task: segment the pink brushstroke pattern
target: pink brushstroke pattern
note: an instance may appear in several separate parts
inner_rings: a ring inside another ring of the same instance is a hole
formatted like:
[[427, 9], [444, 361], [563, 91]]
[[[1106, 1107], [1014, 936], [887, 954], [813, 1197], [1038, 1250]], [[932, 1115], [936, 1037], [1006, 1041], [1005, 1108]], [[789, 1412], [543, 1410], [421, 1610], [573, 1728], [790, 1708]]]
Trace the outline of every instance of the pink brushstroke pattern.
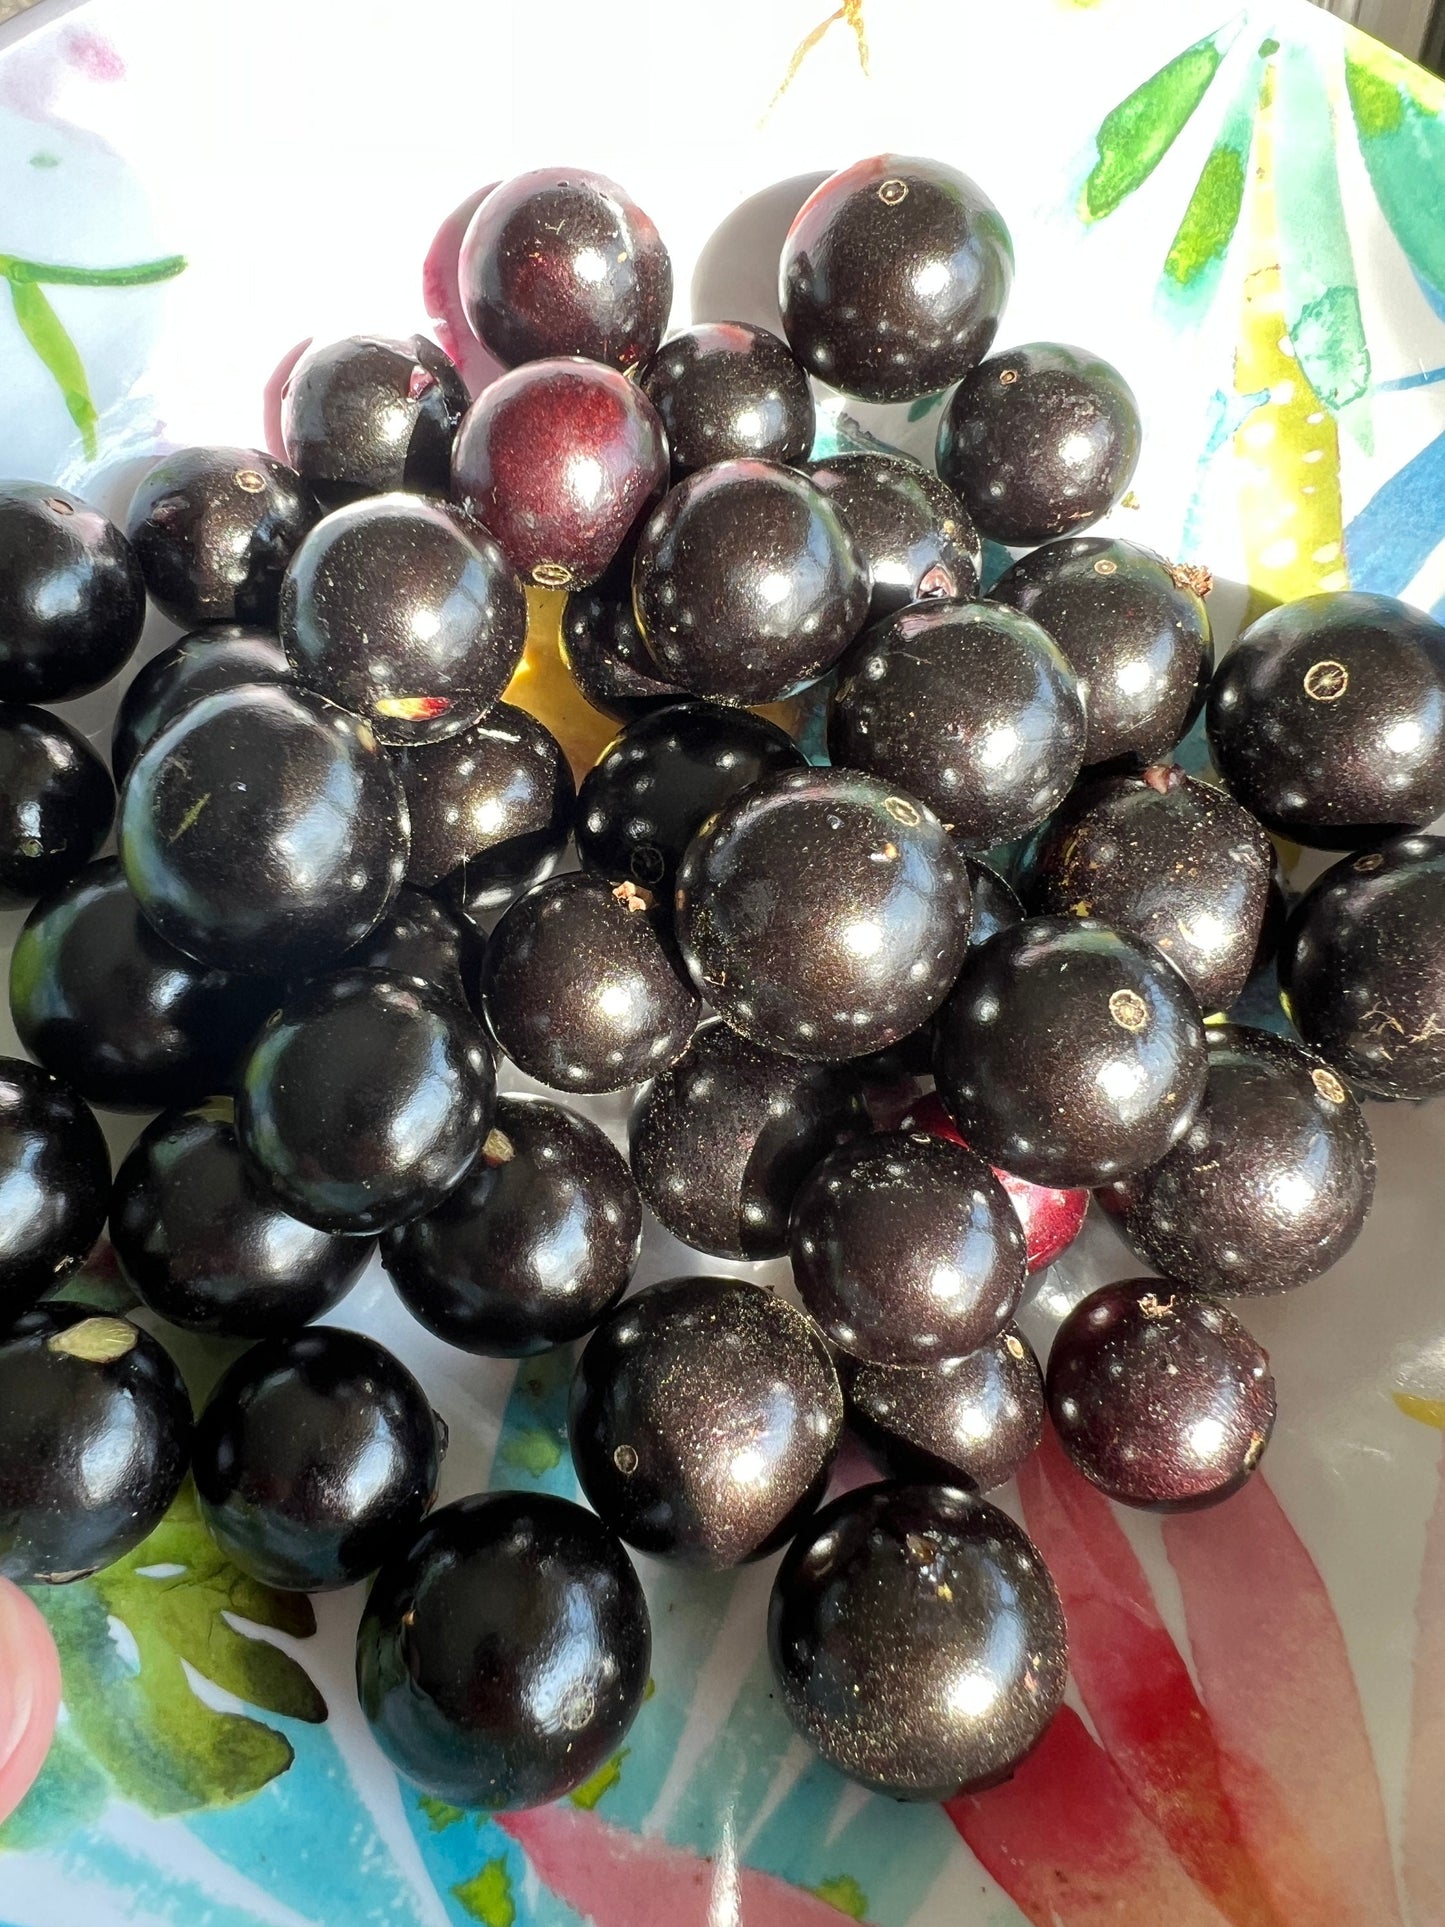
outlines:
[[[778, 1878], [719, 1858], [710, 1860], [612, 1826], [593, 1815], [562, 1804], [498, 1816], [499, 1825], [520, 1845], [546, 1888], [597, 1927], [732, 1927], [838, 1927], [844, 1917], [829, 1903]], [[1193, 1927], [1180, 1919], [1169, 1927]]]
[[422, 294], [436, 339], [460, 371], [473, 398], [503, 372], [502, 366], [474, 335], [463, 311], [458, 281], [458, 260], [461, 244], [472, 215], [496, 183], [492, 182], [467, 197], [442, 223], [423, 261]]
[[58, 1654], [46, 1622], [36, 1606], [12, 1583], [0, 1578], [0, 1822], [15, 1810], [36, 1778], [48, 1752], [60, 1706], [61, 1678]]
[[1235, 1927], [1285, 1927], [1247, 1853], [1236, 1817], [1225, 1795], [1216, 1736], [1186, 1666], [1157, 1610], [1148, 1579], [1110, 1503], [1073, 1470], [1051, 1430], [1018, 1475], [1027, 1524], [1059, 1586], [1068, 1622], [1072, 1672], [1099, 1739], [1128, 1784], [1132, 1796], [1197, 1884]]
[[1191, 1880], [1156, 1827], [1137, 1806], [1124, 1779], [1072, 1709], [1065, 1706], [1038, 1747], [1010, 1781], [983, 1794], [960, 1797], [946, 1804], [949, 1816], [977, 1859], [1036, 1927], [1220, 1927], [1222, 1916]]
[[288, 459], [284, 445], [281, 424], [282, 407], [287, 386], [295, 366], [311, 344], [313, 337], [306, 337], [285, 353], [266, 382], [263, 391], [264, 446], [272, 456], [285, 463]]
[[1400, 1913], [1383, 1803], [1357, 1686], [1338, 1621], [1317, 1567], [1268, 1486], [1257, 1477], [1228, 1502], [1204, 1512], [1165, 1520], [1164, 1544], [1178, 1576], [1201, 1694], [1218, 1737], [1221, 1778], [1244, 1839], [1280, 1914], [1293, 1927], [1395, 1927]]
[[100, 82], [113, 82], [125, 78], [126, 66], [118, 52], [104, 36], [90, 29], [76, 28], [64, 36], [62, 44], [64, 56], [73, 67], [89, 79]]

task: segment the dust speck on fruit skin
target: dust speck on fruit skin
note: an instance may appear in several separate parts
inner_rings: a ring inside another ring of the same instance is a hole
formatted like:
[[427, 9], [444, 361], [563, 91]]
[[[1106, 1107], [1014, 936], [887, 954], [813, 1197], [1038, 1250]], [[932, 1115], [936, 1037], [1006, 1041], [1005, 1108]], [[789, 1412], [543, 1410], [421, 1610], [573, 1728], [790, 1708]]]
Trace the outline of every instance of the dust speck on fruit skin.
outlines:
[[1169, 1281], [1150, 1278], [1105, 1286], [1079, 1302], [1055, 1335], [1046, 1373], [1050, 1415], [1064, 1448], [1079, 1471], [1119, 1503], [1168, 1512], [1199, 1509], [1226, 1498], [1244, 1484], [1261, 1460], [1275, 1418], [1275, 1389], [1267, 1356], [1237, 1318], [1213, 1301], [1171, 1289]]

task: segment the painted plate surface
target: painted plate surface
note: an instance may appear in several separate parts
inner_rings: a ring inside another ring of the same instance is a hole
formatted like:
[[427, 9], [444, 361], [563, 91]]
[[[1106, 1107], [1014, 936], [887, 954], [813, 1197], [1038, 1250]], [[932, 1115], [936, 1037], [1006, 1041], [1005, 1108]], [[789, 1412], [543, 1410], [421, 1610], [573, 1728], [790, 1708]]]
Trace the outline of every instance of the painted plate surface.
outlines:
[[[844, 0], [713, 0], [616, 8], [576, 3], [304, 6], [261, 0], [223, 11], [186, 0], [99, 0], [0, 29], [0, 472], [63, 482], [120, 512], [144, 460], [178, 443], [265, 439], [267, 380], [298, 341], [446, 322], [447, 211], [497, 176], [557, 159], [621, 177], [660, 223], [678, 264], [678, 316], [771, 318], [774, 251], [790, 211], [818, 173], [885, 146], [941, 155], [975, 174], [1006, 213], [1019, 275], [1001, 339], [1072, 338], [1116, 360], [1144, 404], [1148, 448], [1114, 529], [1216, 572], [1215, 620], [1229, 635], [1249, 602], [1356, 584], [1443, 611], [1445, 555], [1445, 89], [1302, 1], [1234, 8], [1215, 0]], [[359, 1593], [307, 1604], [263, 1592], [219, 1559], [184, 1500], [141, 1551], [94, 1580], [37, 1596], [62, 1652], [65, 1699], [57, 1742], [35, 1790], [0, 1832], [0, 1922], [6, 1927], [467, 1927], [834, 1927], [845, 1918], [887, 1927], [1216, 1927], [1439, 1927], [1445, 1920], [1445, 1282], [1439, 1226], [1445, 1109], [1375, 1106], [1380, 1204], [1356, 1250], [1323, 1282], [1247, 1313], [1274, 1356], [1282, 1413], [1263, 1476], [1223, 1509], [1163, 1525], [1115, 1512], [1046, 1452], [1007, 1496], [1055, 1566], [1071, 1618], [1075, 1686], [1047, 1742], [1009, 1786], [946, 1810], [870, 1799], [808, 1757], [770, 1696], [761, 1633], [770, 1569], [681, 1581], [644, 1561], [656, 1626], [655, 1689], [622, 1753], [568, 1803], [501, 1822], [437, 1805], [397, 1782], [361, 1726], [350, 1675]], [[504, 1368], [450, 1353], [404, 1317], [374, 1270], [334, 1317], [376, 1331], [420, 1372], [453, 1432], [444, 1497], [492, 1484], [575, 1492], [562, 1429], [567, 1357]], [[554, 603], [540, 597], [520, 689], [586, 760], [608, 733], [557, 681]], [[1036, 1341], [1087, 1287], [1135, 1268], [1101, 1223], [1045, 1282], [1028, 1317]], [[938, 405], [860, 410], [834, 400], [823, 411], [829, 444], [929, 447]], [[703, 1266], [653, 1226], [640, 1278]], [[109, 705], [102, 696], [69, 707], [103, 742]], [[200, 1390], [220, 1367], [215, 1352], [185, 1356]], [[615, 1132], [622, 1101], [589, 1107]]]

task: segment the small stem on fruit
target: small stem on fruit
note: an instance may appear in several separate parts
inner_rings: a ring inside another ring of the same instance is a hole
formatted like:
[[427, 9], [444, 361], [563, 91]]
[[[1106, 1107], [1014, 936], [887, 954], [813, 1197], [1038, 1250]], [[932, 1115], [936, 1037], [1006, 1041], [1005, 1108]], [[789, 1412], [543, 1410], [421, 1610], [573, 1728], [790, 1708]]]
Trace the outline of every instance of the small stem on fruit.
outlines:
[[482, 1148], [482, 1156], [487, 1165], [495, 1167], [509, 1162], [515, 1157], [515, 1148], [510, 1139], [500, 1129], [494, 1128], [487, 1135]]
[[1148, 766], [1142, 773], [1142, 781], [1159, 794], [1164, 795], [1176, 788], [1184, 781], [1184, 772], [1176, 765], [1156, 765]]
[[1201, 598], [1209, 594], [1213, 585], [1212, 572], [1204, 565], [1190, 564], [1175, 562], [1166, 565], [1170, 575], [1178, 588], [1190, 590]]
[[612, 896], [630, 912], [644, 912], [653, 908], [654, 898], [650, 893], [629, 881], [624, 881], [615, 886]]

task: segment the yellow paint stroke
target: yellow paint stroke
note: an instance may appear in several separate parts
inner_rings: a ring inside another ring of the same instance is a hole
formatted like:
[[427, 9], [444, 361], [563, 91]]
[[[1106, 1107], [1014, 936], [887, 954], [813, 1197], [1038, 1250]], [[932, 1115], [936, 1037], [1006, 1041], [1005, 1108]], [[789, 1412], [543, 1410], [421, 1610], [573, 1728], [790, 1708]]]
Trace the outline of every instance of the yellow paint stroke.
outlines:
[[864, 0], [843, 0], [838, 8], [808, 33], [795, 49], [784, 77], [768, 106], [764, 118], [774, 110], [799, 73], [808, 56], [824, 39], [833, 26], [844, 23], [851, 29], [855, 39], [860, 67], [865, 78], [870, 73], [869, 52], [864, 14]]
[[1391, 1395], [1395, 1404], [1405, 1416], [1436, 1429], [1445, 1431], [1445, 1401], [1429, 1399], [1405, 1392], [1396, 1392]]
[[1264, 391], [1267, 397], [1242, 421], [1233, 442], [1239, 477], [1238, 500], [1249, 590], [1248, 621], [1273, 604], [1317, 592], [1347, 588], [1337, 425], [1295, 359], [1286, 324], [1279, 261], [1279, 229], [1274, 187], [1275, 108], [1272, 62], [1265, 67], [1255, 128], [1246, 275], [1235, 366], [1235, 390], [1244, 396]]

